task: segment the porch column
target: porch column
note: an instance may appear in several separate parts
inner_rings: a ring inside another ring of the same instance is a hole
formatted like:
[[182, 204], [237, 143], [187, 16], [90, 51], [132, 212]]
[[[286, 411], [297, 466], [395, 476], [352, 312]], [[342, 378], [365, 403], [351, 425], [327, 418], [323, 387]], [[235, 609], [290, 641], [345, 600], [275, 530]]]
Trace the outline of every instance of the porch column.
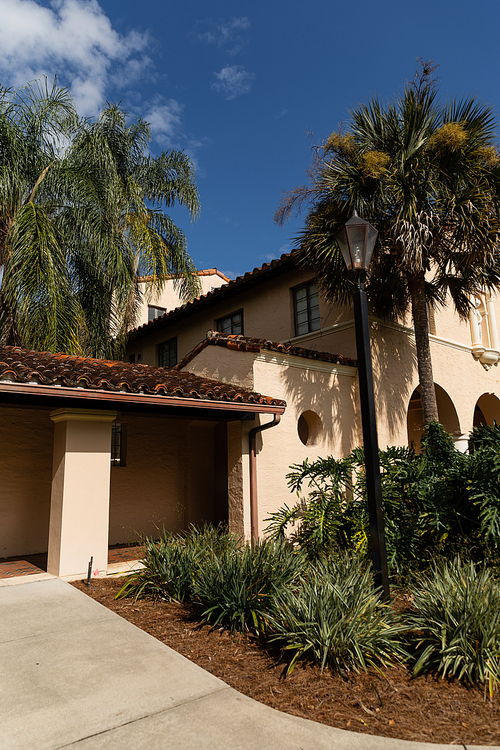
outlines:
[[107, 567], [109, 511], [111, 441], [111, 426], [118, 412], [68, 408], [54, 411], [50, 416], [55, 425], [47, 571], [53, 575], [62, 576], [81, 574], [86, 575], [90, 558], [93, 557], [93, 570], [106, 571]]

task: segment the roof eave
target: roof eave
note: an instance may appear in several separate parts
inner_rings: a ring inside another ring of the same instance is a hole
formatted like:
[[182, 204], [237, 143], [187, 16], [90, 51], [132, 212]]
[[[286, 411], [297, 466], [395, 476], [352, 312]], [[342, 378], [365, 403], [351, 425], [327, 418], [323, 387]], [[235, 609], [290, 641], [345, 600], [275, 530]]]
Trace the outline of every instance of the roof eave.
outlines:
[[24, 395], [32, 395], [81, 400], [114, 402], [122, 408], [129, 404], [183, 408], [193, 408], [205, 410], [242, 412], [251, 413], [283, 414], [286, 407], [282, 405], [260, 404], [220, 400], [202, 399], [168, 396], [158, 396], [151, 394], [139, 394], [133, 393], [93, 390], [82, 388], [69, 388], [58, 386], [47, 386], [0, 382], [0, 393]]
[[184, 318], [196, 313], [201, 309], [212, 306], [224, 299], [232, 296], [287, 271], [296, 266], [296, 262], [292, 254], [284, 254], [281, 258], [270, 262], [263, 267], [231, 281], [180, 307], [176, 308], [129, 332], [129, 344], [134, 341], [179, 319]]

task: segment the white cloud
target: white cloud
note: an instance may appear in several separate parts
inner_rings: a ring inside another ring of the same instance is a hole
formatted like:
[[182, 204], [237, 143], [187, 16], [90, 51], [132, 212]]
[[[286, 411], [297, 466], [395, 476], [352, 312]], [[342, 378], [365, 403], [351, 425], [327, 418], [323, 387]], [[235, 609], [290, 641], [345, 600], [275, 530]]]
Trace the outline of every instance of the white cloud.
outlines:
[[[96, 0], [52, 0], [47, 8], [32, 0], [0, 0], [1, 11], [0, 34], [0, 81], [3, 85], [16, 87], [45, 73], [50, 81], [56, 73], [60, 81], [69, 86], [80, 114], [95, 115], [106, 99], [106, 90], [110, 83], [128, 86], [142, 76], [151, 64], [151, 60], [144, 52], [148, 44], [148, 36], [135, 31], [122, 35], [113, 29], [110, 21]], [[120, 64], [119, 74], [113, 71], [115, 64]]]
[[132, 106], [132, 113], [140, 116], [150, 124], [152, 139], [163, 151], [172, 149], [183, 150], [189, 157], [196, 171], [197, 175], [203, 177], [204, 173], [198, 162], [198, 152], [210, 143], [210, 139], [205, 137], [197, 138], [185, 132], [183, 119], [184, 105], [175, 99], [166, 99], [158, 94], [152, 101], [139, 101]]
[[165, 100], [159, 96], [153, 102], [148, 105], [143, 117], [151, 126], [152, 136], [154, 140], [165, 148], [172, 148], [174, 143], [178, 138], [182, 128], [182, 114], [184, 106], [174, 99]]
[[241, 65], [226, 66], [218, 73], [214, 73], [216, 79], [211, 85], [212, 89], [222, 94], [227, 100], [231, 100], [242, 94], [250, 92], [255, 75], [246, 71]]
[[245, 38], [245, 34], [250, 28], [250, 20], [246, 17], [234, 17], [230, 20], [217, 22], [207, 21], [202, 25], [209, 26], [208, 30], [204, 32], [198, 32], [196, 35], [199, 39], [208, 43], [216, 45], [220, 49], [225, 50], [228, 54], [233, 55], [237, 54], [247, 42]]

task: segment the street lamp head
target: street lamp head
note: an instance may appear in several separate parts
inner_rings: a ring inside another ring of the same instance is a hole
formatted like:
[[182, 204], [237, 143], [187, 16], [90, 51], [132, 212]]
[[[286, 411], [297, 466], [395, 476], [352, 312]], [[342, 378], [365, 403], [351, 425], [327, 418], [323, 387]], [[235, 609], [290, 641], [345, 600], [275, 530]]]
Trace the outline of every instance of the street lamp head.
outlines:
[[370, 263], [376, 239], [378, 234], [377, 230], [366, 221], [359, 217], [354, 209], [352, 216], [344, 226], [334, 234], [334, 238], [337, 242], [340, 248], [348, 270], [361, 271], [367, 271]]

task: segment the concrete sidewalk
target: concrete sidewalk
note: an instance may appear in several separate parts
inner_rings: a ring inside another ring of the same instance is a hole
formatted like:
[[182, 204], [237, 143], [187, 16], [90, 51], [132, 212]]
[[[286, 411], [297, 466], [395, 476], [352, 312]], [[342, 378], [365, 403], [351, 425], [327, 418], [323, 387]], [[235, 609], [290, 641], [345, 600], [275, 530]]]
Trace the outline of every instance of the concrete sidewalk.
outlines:
[[67, 748], [82, 750], [162, 750], [166, 748], [185, 750], [437, 750], [450, 746], [406, 742], [344, 731], [280, 713], [238, 693], [224, 683], [60, 579], [53, 578], [0, 587], [0, 749], [5, 750], [53, 750]]

